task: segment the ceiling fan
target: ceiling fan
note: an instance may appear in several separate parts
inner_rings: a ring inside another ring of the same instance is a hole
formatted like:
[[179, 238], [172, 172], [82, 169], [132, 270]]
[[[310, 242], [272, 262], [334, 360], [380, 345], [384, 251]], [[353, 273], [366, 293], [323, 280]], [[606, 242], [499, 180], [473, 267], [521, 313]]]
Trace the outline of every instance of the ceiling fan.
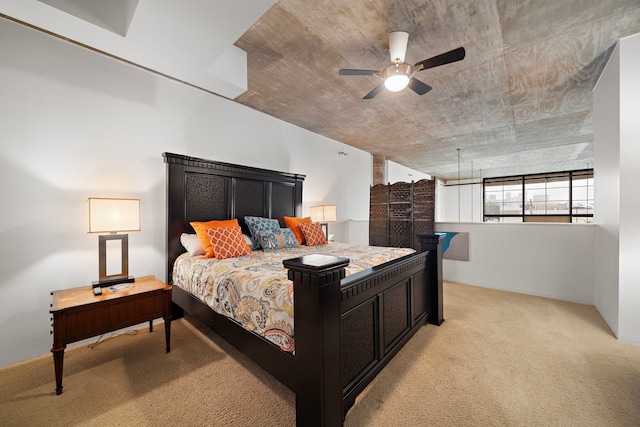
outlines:
[[413, 77], [416, 72], [462, 60], [465, 56], [465, 49], [461, 47], [419, 62], [412, 66], [405, 62], [405, 57], [409, 34], [402, 31], [389, 32], [389, 48], [391, 60], [391, 64], [382, 70], [344, 69], [339, 69], [339, 75], [369, 75], [376, 76], [384, 81], [362, 98], [365, 99], [372, 99], [382, 91], [385, 87], [392, 92], [396, 92], [403, 89], [407, 86], [419, 95], [423, 95], [430, 91], [432, 87]]

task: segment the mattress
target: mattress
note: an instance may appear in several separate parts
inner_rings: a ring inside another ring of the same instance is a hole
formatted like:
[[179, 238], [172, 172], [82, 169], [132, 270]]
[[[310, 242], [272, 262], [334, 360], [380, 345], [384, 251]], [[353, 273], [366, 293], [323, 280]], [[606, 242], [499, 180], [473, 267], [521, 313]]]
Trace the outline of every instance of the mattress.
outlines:
[[338, 243], [330, 243], [326, 245], [308, 246], [270, 251], [255, 250], [249, 255], [221, 260], [183, 254], [176, 259], [173, 271], [173, 285], [179, 287], [195, 296], [218, 313], [234, 320], [246, 329], [254, 332], [286, 351], [293, 352], [295, 348], [294, 331], [293, 283], [287, 278], [287, 270], [283, 266], [283, 260], [311, 254], [320, 254], [345, 257], [351, 259], [346, 269], [347, 276], [384, 263], [414, 253], [414, 249], [350, 245]]

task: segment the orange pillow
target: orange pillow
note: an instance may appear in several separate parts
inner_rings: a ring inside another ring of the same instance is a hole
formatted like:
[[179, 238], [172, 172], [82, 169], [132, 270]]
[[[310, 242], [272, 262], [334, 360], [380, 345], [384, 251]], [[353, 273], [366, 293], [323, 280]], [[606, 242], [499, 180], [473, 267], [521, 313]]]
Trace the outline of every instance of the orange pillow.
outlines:
[[200, 241], [205, 252], [205, 258], [212, 258], [215, 256], [207, 230], [209, 228], [232, 227], [236, 226], [239, 227], [238, 219], [232, 219], [230, 220], [214, 220], [206, 222], [190, 222], [190, 224], [194, 229]]
[[305, 238], [306, 244], [308, 246], [324, 244], [327, 244], [326, 236], [322, 229], [321, 225], [319, 223], [315, 223], [307, 224], [301, 223], [300, 228]]
[[303, 223], [304, 224], [311, 224], [312, 222], [311, 217], [298, 218], [294, 217], [290, 217], [284, 216], [285, 225], [292, 230], [294, 234], [300, 245], [304, 245], [305, 241], [304, 235], [300, 229], [299, 224]]
[[242, 234], [241, 228], [239, 226], [235, 227], [220, 227], [207, 229], [211, 244], [213, 249], [214, 255], [217, 259], [223, 259], [236, 257], [250, 254], [251, 250], [248, 246]]

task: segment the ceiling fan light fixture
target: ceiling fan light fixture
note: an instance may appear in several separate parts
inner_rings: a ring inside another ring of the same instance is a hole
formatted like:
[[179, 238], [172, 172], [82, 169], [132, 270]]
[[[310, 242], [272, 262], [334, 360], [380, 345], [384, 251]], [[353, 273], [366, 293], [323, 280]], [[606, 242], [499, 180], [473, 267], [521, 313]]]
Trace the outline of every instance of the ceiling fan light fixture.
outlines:
[[396, 92], [406, 88], [413, 73], [413, 68], [411, 65], [404, 63], [397, 63], [389, 66], [381, 73], [384, 80], [384, 85], [389, 91]]
[[401, 74], [396, 74], [390, 76], [385, 79], [384, 84], [386, 89], [393, 92], [397, 92], [405, 88], [408, 84], [410, 79], [407, 75]]

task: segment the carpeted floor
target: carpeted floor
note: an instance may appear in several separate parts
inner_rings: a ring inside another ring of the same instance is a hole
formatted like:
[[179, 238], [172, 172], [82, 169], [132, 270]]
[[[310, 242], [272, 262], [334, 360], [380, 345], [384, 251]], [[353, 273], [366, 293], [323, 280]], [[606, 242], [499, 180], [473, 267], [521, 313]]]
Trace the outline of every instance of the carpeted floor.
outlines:
[[[640, 348], [620, 343], [614, 337], [594, 307], [445, 282], [445, 323], [440, 327], [429, 325], [421, 329], [360, 396], [345, 420], [345, 426], [640, 426]], [[52, 357], [48, 355], [0, 369], [0, 426], [74, 426], [79, 425], [178, 426], [295, 426], [295, 409], [293, 393], [249, 361], [216, 335], [196, 323], [181, 319], [172, 324], [172, 353], [164, 353], [164, 334], [159, 324], [151, 334], [144, 328], [136, 333], [116, 336], [91, 349], [84, 345], [66, 350], [62, 395], [56, 397]]]

